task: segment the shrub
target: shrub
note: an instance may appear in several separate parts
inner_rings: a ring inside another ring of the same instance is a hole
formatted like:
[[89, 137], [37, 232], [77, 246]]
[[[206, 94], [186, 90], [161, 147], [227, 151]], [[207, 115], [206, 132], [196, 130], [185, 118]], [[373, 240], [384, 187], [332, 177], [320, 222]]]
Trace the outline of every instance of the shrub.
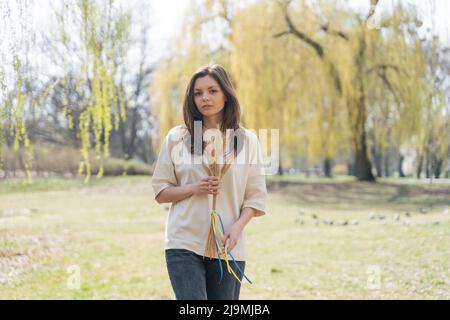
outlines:
[[[59, 175], [76, 177], [78, 174], [79, 166], [82, 159], [79, 149], [72, 147], [43, 143], [37, 143], [33, 145], [33, 157], [31, 165], [32, 174], [38, 176]], [[127, 175], [150, 175], [152, 172], [152, 166], [136, 159], [127, 160], [109, 157], [105, 159], [103, 164], [105, 176], [112, 176], [123, 175], [125, 171]], [[26, 151], [22, 148], [17, 151], [4, 145], [0, 157], [0, 174], [5, 178], [13, 176], [23, 176], [25, 173], [25, 164], [27, 160]], [[90, 151], [91, 171], [91, 175], [97, 174], [99, 170], [101, 160], [94, 151]]]

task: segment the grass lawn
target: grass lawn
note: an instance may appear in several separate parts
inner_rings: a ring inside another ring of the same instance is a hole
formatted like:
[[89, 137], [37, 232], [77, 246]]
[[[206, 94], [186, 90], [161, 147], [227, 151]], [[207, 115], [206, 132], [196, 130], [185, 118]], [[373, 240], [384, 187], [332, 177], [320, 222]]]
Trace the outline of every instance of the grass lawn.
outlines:
[[[246, 229], [249, 256], [246, 272], [253, 281], [253, 285], [243, 284], [240, 299], [450, 299], [450, 180], [430, 184], [424, 181], [385, 179], [376, 184], [357, 182], [350, 178], [326, 179], [311, 179], [291, 177], [268, 177], [269, 192], [268, 211], [266, 216], [252, 220]], [[17, 180], [0, 181], [0, 299], [174, 299], [164, 261], [164, 230], [168, 204], [160, 205], [153, 201], [151, 177], [144, 176], [126, 177], [106, 177], [84, 185], [83, 179], [36, 178], [32, 186], [23, 185]]]

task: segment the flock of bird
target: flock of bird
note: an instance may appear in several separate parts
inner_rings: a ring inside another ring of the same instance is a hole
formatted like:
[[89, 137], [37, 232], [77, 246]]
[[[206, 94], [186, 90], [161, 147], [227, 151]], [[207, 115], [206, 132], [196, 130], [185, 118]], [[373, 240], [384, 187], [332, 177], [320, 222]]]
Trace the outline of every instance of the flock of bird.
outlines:
[[[332, 226], [338, 226], [359, 225], [360, 221], [356, 219], [348, 220], [335, 220], [328, 217], [326, 218], [321, 218], [317, 213], [312, 213], [309, 220], [316, 226], [320, 225], [320, 224]], [[402, 224], [406, 226], [411, 225], [413, 218], [413, 211], [405, 211], [401, 213], [396, 213], [393, 217], [393, 221], [398, 224]], [[378, 221], [380, 225], [386, 225], [388, 222], [388, 216], [371, 212], [368, 216], [368, 220], [374, 222]], [[300, 209], [298, 212], [300, 217], [295, 220], [295, 224], [303, 225], [307, 224], [307, 215], [304, 210]], [[420, 214], [424, 215], [430, 213], [427, 208], [420, 208], [414, 215]], [[434, 225], [439, 225], [442, 221], [436, 220], [431, 223]], [[441, 213], [448, 215], [450, 209], [446, 209]]]

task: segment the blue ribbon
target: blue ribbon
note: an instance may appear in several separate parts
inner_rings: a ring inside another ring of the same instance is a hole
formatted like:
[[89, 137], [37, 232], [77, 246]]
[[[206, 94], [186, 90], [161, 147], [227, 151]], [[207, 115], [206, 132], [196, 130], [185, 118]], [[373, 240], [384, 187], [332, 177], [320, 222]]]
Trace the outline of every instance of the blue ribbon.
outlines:
[[[241, 275], [251, 284], [252, 284], [252, 282], [245, 274], [241, 269], [237, 263], [231, 252], [228, 252], [228, 255], [231, 257], [234, 264]], [[223, 276], [223, 272], [220, 255], [218, 255], [218, 260], [220, 268], [221, 273], [221, 277], [219, 283], [222, 281]], [[216, 212], [216, 213], [219, 218], [220, 223], [223, 235], [225, 233], [224, 226], [220, 215]], [[219, 247], [218, 249], [217, 244], [216, 242], [216, 247], [218, 252], [220, 252]]]

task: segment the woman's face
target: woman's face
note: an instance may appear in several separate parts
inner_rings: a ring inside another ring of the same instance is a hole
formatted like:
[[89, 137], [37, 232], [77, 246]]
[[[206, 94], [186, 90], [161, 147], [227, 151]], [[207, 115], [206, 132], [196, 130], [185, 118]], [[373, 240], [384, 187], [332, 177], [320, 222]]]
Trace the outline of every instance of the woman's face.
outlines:
[[208, 75], [208, 76], [197, 78], [194, 85], [194, 100], [197, 108], [201, 114], [205, 117], [214, 117], [220, 115], [224, 107], [225, 101], [226, 103], [226, 98], [222, 90], [219, 85], [212, 77]]

